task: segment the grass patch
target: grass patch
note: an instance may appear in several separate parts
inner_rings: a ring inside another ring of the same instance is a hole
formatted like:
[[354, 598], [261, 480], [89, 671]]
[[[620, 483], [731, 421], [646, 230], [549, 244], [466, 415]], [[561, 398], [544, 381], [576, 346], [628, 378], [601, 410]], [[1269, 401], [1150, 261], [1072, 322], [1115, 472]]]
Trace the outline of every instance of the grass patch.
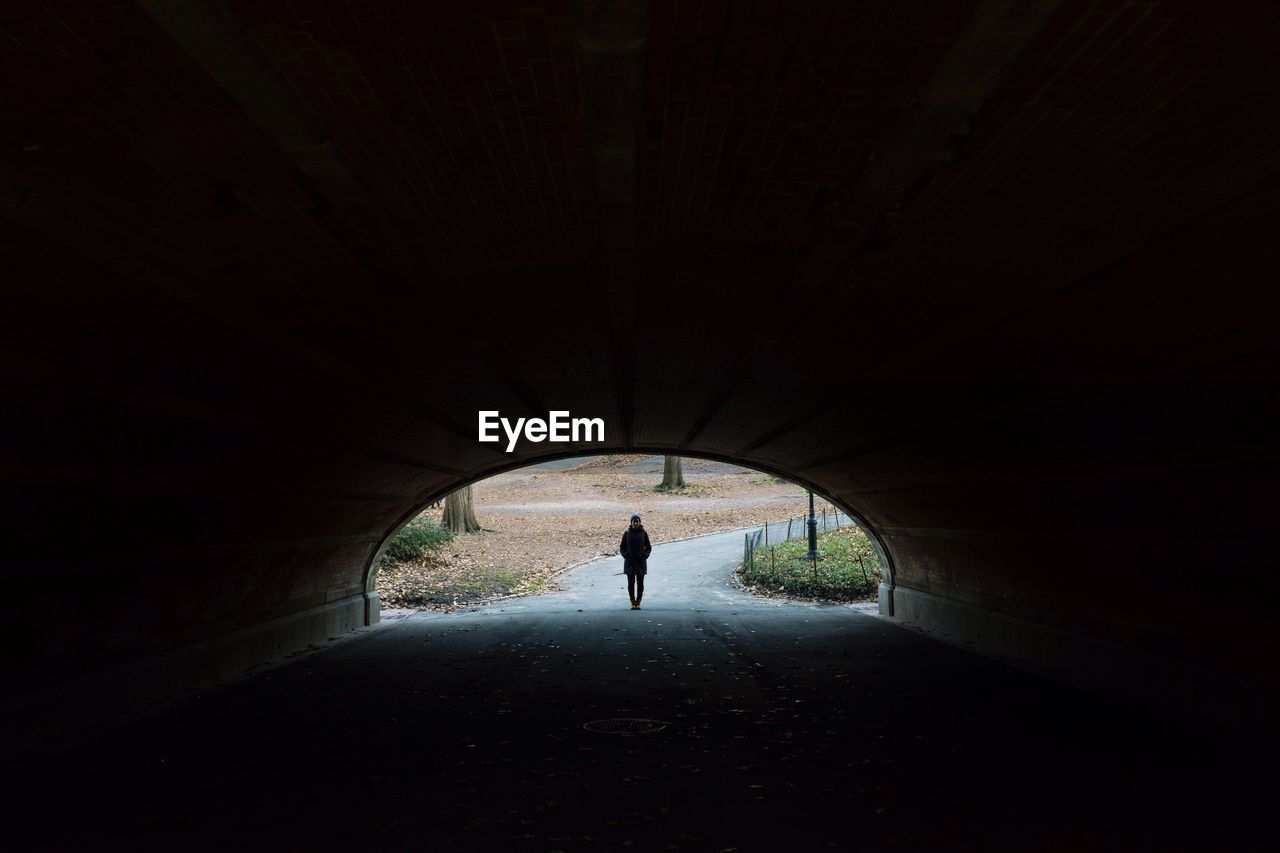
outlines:
[[852, 526], [818, 535], [818, 554], [816, 578], [813, 562], [804, 558], [808, 551], [807, 540], [801, 539], [757, 547], [754, 553], [754, 565], [740, 566], [738, 572], [745, 586], [755, 592], [767, 594], [784, 594], [841, 601], [868, 600], [876, 597], [882, 574], [881, 566], [870, 541], [862, 530]]
[[531, 593], [535, 594], [542, 591], [546, 587], [547, 583], [546, 578], [541, 577], [537, 577], [530, 580], [513, 591], [519, 594]]
[[449, 529], [433, 519], [423, 515], [419, 515], [409, 522], [390, 542], [382, 557], [382, 561], [384, 565], [400, 562], [406, 562], [424, 559], [442, 545], [452, 540], [453, 534]]
[[457, 566], [445, 560], [435, 560], [434, 553], [426, 559], [387, 564], [379, 574], [379, 592], [387, 606], [450, 609], [493, 599], [499, 596], [540, 592], [553, 585], [545, 577], [535, 576], [507, 567], [488, 565]]
[[397, 606], [415, 606], [438, 607], [466, 606], [473, 603], [508, 594], [540, 591], [548, 583], [542, 578], [523, 580], [520, 575], [510, 569], [490, 567], [475, 567], [464, 574], [454, 573], [441, 576], [428, 583], [414, 584], [410, 588], [397, 590], [396, 598]]

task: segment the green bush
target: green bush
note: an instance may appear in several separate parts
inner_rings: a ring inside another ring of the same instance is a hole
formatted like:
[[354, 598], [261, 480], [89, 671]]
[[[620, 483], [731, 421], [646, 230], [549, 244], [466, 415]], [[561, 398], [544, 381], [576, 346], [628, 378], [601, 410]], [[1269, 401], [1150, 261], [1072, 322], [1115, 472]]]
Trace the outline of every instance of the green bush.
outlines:
[[867, 599], [876, 596], [882, 575], [881, 567], [871, 543], [863, 532], [854, 525], [824, 533], [818, 536], [818, 558], [816, 577], [813, 562], [803, 558], [809, 548], [804, 538], [755, 548], [753, 565], [739, 569], [744, 583], [764, 591], [839, 600]]
[[400, 531], [395, 535], [384, 552], [382, 559], [382, 563], [405, 562], [421, 559], [453, 538], [453, 534], [449, 529], [433, 519], [420, 514], [412, 520]]

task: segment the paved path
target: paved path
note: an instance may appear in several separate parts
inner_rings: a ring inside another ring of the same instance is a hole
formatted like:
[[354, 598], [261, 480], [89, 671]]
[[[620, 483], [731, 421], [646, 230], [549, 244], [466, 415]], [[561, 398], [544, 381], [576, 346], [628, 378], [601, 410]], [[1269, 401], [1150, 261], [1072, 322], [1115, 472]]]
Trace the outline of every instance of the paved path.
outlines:
[[[16, 779], [7, 806], [52, 847], [130, 842], [138, 849], [740, 850], [905, 849], [1039, 850], [1248, 849], [1271, 811], [1232, 788], [1243, 776], [1219, 744], [1160, 727], [1136, 712], [1108, 705], [842, 606], [787, 605], [752, 598], [729, 585], [729, 571], [741, 548], [741, 532], [656, 547], [643, 611], [629, 610], [617, 558], [584, 566], [567, 577], [563, 593], [511, 601], [472, 612], [416, 614], [121, 730]], [[584, 723], [607, 718], [652, 718], [668, 724], [658, 733], [630, 737], [587, 732]]]
[[[751, 596], [732, 584], [732, 570], [742, 559], [744, 531], [730, 531], [657, 546], [650, 558], [642, 613], [647, 619], [657, 613], [668, 613], [672, 619], [683, 619], [691, 613], [726, 610], [758, 612], [796, 606]], [[519, 616], [577, 611], [613, 611], [620, 606], [629, 613], [622, 557], [618, 556], [585, 565], [562, 577], [559, 582], [564, 592], [514, 600], [500, 608], [484, 612], [507, 620]], [[836, 606], [823, 609], [833, 620], [848, 620], [848, 608]], [[778, 539], [785, 533], [786, 525], [770, 524], [770, 535]], [[669, 624], [673, 633], [680, 633], [688, 626], [674, 622]]]

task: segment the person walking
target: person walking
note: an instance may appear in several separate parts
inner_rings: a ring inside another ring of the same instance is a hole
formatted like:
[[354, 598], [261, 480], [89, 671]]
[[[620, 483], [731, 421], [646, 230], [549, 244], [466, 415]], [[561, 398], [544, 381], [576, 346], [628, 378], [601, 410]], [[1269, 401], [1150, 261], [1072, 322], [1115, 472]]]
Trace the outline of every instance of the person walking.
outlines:
[[643, 526], [639, 514], [632, 514], [628, 528], [623, 534], [620, 547], [620, 553], [624, 558], [624, 571], [627, 577], [627, 588], [633, 610], [641, 609], [641, 601], [644, 590], [644, 578], [647, 571], [647, 559], [652, 550], [648, 535]]

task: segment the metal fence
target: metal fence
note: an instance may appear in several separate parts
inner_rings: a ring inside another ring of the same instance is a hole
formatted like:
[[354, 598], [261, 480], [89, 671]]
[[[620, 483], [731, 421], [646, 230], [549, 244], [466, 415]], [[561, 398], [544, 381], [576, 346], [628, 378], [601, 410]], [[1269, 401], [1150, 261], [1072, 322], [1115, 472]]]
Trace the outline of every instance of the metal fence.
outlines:
[[[771, 522], [744, 534], [744, 549], [743, 566], [749, 569], [754, 568], [755, 549], [793, 539], [802, 539], [807, 537], [807, 514], [776, 522]], [[815, 514], [817, 531], [821, 532], [855, 524], [851, 518], [842, 512], [828, 509]]]

